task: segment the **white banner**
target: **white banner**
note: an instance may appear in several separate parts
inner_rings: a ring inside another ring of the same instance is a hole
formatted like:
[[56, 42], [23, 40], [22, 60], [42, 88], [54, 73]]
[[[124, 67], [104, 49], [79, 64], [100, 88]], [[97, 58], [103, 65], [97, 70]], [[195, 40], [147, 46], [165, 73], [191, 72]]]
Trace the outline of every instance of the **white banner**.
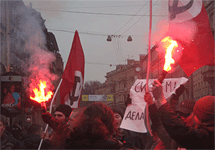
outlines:
[[[133, 85], [130, 90], [130, 97], [132, 100], [132, 104], [128, 105], [125, 112], [120, 128], [122, 128], [133, 131], [142, 133], [146, 133], [147, 131], [144, 122], [146, 102], [144, 100], [145, 91], [146, 79], [137, 79]], [[186, 78], [183, 77], [179, 78], [174, 78], [164, 79], [163, 84], [162, 82], [163, 88], [164, 96], [166, 99], [170, 97], [174, 92], [175, 94], [176, 89], [180, 87], [180, 85], [186, 84], [185, 83], [189, 80]], [[149, 91], [152, 95], [151, 91], [152, 89], [152, 82], [153, 84], [155, 79], [149, 79], [148, 83], [149, 87]], [[143, 113], [144, 115], [144, 117], [140, 117], [142, 116]]]
[[142, 133], [146, 133], [147, 131], [147, 130], [144, 123], [145, 117], [145, 107], [142, 107], [142, 108], [135, 104], [132, 104], [128, 105], [124, 114], [123, 120], [121, 124], [120, 128], [122, 128], [133, 131]]

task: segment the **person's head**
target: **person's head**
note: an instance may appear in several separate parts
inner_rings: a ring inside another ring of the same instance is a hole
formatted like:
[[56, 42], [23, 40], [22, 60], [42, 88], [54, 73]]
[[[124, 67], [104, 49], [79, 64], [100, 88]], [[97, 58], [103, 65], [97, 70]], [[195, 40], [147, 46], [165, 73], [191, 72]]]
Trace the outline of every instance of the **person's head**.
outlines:
[[[115, 120], [114, 119], [114, 115], [112, 109], [108, 107], [108, 106], [104, 104], [99, 102], [100, 103], [94, 103], [90, 105], [84, 110], [82, 115], [79, 118], [81, 119], [77, 122], [75, 123], [73, 129], [76, 136], [80, 137], [98, 139], [106, 139], [112, 136], [115, 131], [116, 133], [116, 128], [114, 124]], [[70, 138], [74, 138], [74, 134], [73, 133], [73, 137]]]
[[72, 112], [69, 117], [68, 124], [70, 129], [72, 130], [75, 122], [77, 122], [79, 117], [81, 116], [83, 112], [86, 107], [77, 107], [79, 108], [75, 108]]
[[117, 108], [112, 108], [114, 114], [115, 124], [117, 128], [120, 128], [121, 123], [123, 118], [123, 114], [121, 110]]
[[202, 123], [204, 122], [213, 123], [214, 125], [214, 108], [215, 100], [215, 96], [206, 96], [204, 97], [203, 97], [196, 101], [196, 102], [194, 106], [194, 110], [193, 110], [195, 117], [194, 115], [194, 119], [197, 124], [197, 126]]
[[40, 135], [41, 136], [43, 132], [43, 129], [41, 125], [37, 124], [32, 124], [28, 129], [28, 131], [27, 131], [29, 135], [32, 134]]
[[15, 86], [13, 85], [11, 85], [10, 90], [11, 93], [14, 93], [15, 91]]
[[54, 116], [55, 118], [60, 121], [65, 123], [66, 122], [67, 122], [72, 111], [72, 108], [68, 105], [61, 104], [55, 109]]
[[90, 105], [83, 111], [84, 115], [91, 119], [91, 118], [96, 120], [98, 119], [99, 121], [100, 119], [103, 124], [108, 130], [108, 132], [112, 134], [114, 131], [114, 115], [112, 109], [110, 108], [106, 105], [102, 103], [94, 103]]
[[185, 119], [189, 117], [187, 116], [191, 116], [190, 115], [193, 111], [193, 110], [195, 103], [195, 101], [191, 99], [185, 99], [187, 100], [183, 100], [176, 109], [175, 112], [179, 114], [179, 115], [182, 119], [183, 120], [187, 120]]
[[3, 88], [3, 93], [6, 94], [8, 93], [8, 91], [6, 87]]
[[5, 121], [1, 115], [0, 120], [0, 137], [1, 137], [5, 129]]

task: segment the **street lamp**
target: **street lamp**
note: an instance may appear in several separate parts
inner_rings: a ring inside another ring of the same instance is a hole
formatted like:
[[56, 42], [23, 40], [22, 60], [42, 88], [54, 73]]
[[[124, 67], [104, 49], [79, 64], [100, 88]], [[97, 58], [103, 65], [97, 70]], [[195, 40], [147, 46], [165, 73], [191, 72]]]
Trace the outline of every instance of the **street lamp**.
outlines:
[[[107, 40], [108, 42], [112, 41], [112, 38], [116, 38], [116, 37], [120, 38], [122, 36], [120, 35], [108, 35]], [[131, 42], [132, 41], [132, 37], [129, 35], [127, 39], [128, 42]]]
[[129, 35], [127, 39], [128, 42], [131, 42], [132, 40], [131, 36]]

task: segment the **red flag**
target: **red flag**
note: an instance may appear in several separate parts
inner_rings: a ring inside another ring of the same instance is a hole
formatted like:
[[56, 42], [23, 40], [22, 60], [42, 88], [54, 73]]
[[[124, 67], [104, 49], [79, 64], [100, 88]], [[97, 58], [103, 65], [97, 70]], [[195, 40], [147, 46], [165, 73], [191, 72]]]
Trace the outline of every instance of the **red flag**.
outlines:
[[209, 22], [208, 16], [203, 3], [202, 0], [169, 0], [169, 13], [170, 23], [169, 30], [168, 34], [177, 40], [181, 45], [182, 49], [180, 50], [181, 56], [178, 61], [182, 69], [183, 69], [187, 76], [189, 76], [198, 69], [203, 66], [208, 65], [214, 65], [214, 40]]
[[76, 31], [74, 36], [72, 45], [71, 49], [66, 66], [64, 72], [62, 76], [62, 81], [60, 90], [61, 104], [65, 104], [69, 105], [73, 108], [77, 108], [79, 105], [80, 100], [84, 81], [84, 74], [85, 62], [84, 53], [81, 44], [78, 32]]

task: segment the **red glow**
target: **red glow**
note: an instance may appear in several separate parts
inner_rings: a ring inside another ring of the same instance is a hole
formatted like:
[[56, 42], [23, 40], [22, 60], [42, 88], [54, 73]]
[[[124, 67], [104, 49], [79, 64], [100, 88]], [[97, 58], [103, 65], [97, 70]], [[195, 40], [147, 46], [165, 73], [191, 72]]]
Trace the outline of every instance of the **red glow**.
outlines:
[[49, 90], [45, 96], [46, 81], [41, 81], [40, 79], [40, 84], [38, 84], [39, 88], [40, 89], [34, 88], [33, 89], [33, 90], [35, 97], [30, 96], [30, 99], [37, 101], [38, 103], [45, 102], [49, 100], [53, 94], [54, 93], [50, 91]]
[[167, 71], [167, 72], [171, 70], [172, 68], [171, 69], [171, 64], [174, 64], [175, 62], [175, 61], [172, 57], [172, 53], [174, 49], [178, 47], [178, 45], [176, 41], [172, 39], [168, 36], [169, 37], [166, 37], [161, 41], [163, 45], [163, 47], [165, 50], [166, 51], [165, 56], [165, 62], [163, 70]]

